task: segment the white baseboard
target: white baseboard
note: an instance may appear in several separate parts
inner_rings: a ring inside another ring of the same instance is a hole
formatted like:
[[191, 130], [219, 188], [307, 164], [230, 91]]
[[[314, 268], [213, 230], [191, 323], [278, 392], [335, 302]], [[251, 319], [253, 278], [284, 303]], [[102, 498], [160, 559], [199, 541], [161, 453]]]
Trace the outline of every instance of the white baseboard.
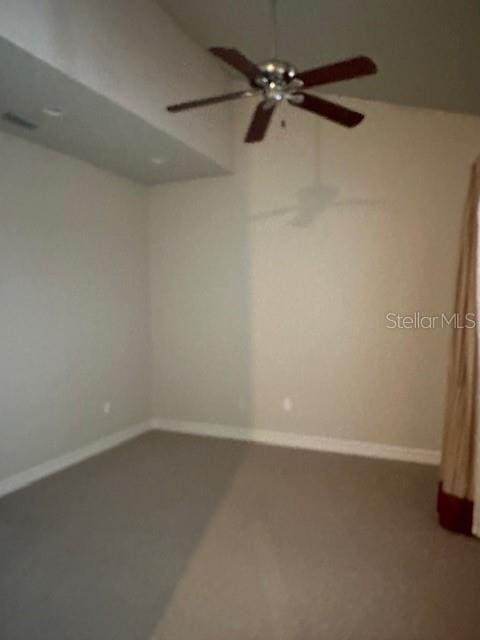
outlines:
[[126, 441], [131, 439], [147, 431], [151, 428], [151, 421], [147, 421], [133, 426], [122, 431], [111, 434], [79, 449], [67, 453], [59, 457], [4, 479], [0, 481], [0, 497], [26, 486], [40, 479], [58, 472], [98, 454], [115, 447]]
[[440, 461], [440, 451], [426, 449], [402, 447], [369, 442], [341, 439], [312, 435], [253, 429], [242, 427], [235, 427], [211, 424], [179, 421], [158, 418], [151, 421], [151, 428], [166, 431], [260, 443], [271, 445], [359, 456], [433, 465], [438, 465]]
[[181, 433], [260, 443], [270, 445], [335, 453], [435, 465], [440, 464], [440, 451], [434, 450], [412, 448], [310, 435], [202, 423], [178, 421], [157, 418], [131, 427], [125, 430], [109, 435], [81, 448], [4, 479], [0, 481], [0, 498], [34, 482], [117, 446], [152, 429]]

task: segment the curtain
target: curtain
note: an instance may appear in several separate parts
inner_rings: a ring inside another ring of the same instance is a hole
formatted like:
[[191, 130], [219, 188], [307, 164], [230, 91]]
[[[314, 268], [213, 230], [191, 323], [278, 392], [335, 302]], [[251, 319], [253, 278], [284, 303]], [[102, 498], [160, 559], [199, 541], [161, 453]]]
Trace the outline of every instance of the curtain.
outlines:
[[472, 168], [471, 176], [465, 211], [461, 240], [460, 257], [456, 288], [455, 309], [457, 316], [457, 327], [453, 329], [448, 374], [443, 446], [437, 509], [441, 525], [451, 530], [469, 535], [480, 535], [480, 446], [476, 448], [476, 439], [480, 438], [478, 402], [479, 390], [478, 334], [480, 330], [479, 326], [472, 327], [468, 319], [479, 318], [477, 285], [480, 281], [479, 249], [480, 157]]

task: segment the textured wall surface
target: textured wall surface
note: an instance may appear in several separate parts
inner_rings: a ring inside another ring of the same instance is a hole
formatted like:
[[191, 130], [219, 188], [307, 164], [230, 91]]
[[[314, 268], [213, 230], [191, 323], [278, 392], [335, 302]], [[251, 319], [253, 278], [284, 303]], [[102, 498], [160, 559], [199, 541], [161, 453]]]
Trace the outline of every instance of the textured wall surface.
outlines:
[[171, 418], [355, 439], [411, 447], [438, 448], [442, 428], [449, 329], [388, 329], [385, 316], [388, 312], [439, 314], [452, 312], [460, 226], [471, 161], [477, 156], [480, 139], [480, 118], [351, 99], [342, 101], [367, 114], [366, 120], [357, 129], [347, 130], [294, 109], [283, 110], [288, 126], [282, 129], [278, 113], [265, 143], [244, 146], [241, 142], [252, 104], [241, 105], [236, 116], [236, 175], [229, 177], [154, 188], [150, 205], [150, 245], [154, 354], [154, 414]]

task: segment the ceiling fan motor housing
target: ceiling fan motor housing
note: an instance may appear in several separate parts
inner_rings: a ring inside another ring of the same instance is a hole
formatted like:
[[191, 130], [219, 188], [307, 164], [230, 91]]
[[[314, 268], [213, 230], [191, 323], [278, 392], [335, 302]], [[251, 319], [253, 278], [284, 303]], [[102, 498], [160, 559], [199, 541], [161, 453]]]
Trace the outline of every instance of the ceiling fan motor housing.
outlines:
[[272, 59], [258, 65], [258, 74], [253, 81], [253, 85], [259, 87], [263, 90], [266, 100], [278, 102], [284, 99], [287, 89], [291, 88], [291, 83], [295, 78], [297, 71], [293, 65], [287, 62], [275, 59]]

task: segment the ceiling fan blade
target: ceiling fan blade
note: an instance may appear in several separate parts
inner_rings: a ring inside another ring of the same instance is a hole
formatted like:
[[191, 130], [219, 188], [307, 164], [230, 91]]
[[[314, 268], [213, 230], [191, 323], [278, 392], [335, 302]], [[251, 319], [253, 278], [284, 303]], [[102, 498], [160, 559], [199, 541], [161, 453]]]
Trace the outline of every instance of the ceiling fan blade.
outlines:
[[347, 60], [301, 72], [296, 77], [303, 81], [305, 87], [311, 87], [355, 78], [376, 73], [377, 71], [377, 66], [371, 59], [365, 56], [359, 56]]
[[299, 92], [294, 95], [303, 95], [303, 101], [298, 103], [291, 101], [292, 106], [298, 107], [319, 115], [346, 127], [353, 127], [357, 125], [364, 119], [364, 115], [332, 102], [310, 94]]
[[258, 69], [256, 65], [235, 48], [213, 47], [209, 51], [237, 70], [247, 77], [250, 81], [254, 80], [258, 73]]
[[265, 101], [260, 102], [255, 111], [245, 138], [245, 142], [249, 143], [258, 142], [263, 140], [272, 117], [275, 105], [271, 105]]
[[239, 91], [232, 93], [215, 96], [203, 99], [200, 99], [167, 106], [167, 110], [173, 113], [185, 110], [224, 102], [254, 95], [256, 92], [247, 90], [248, 91]]

